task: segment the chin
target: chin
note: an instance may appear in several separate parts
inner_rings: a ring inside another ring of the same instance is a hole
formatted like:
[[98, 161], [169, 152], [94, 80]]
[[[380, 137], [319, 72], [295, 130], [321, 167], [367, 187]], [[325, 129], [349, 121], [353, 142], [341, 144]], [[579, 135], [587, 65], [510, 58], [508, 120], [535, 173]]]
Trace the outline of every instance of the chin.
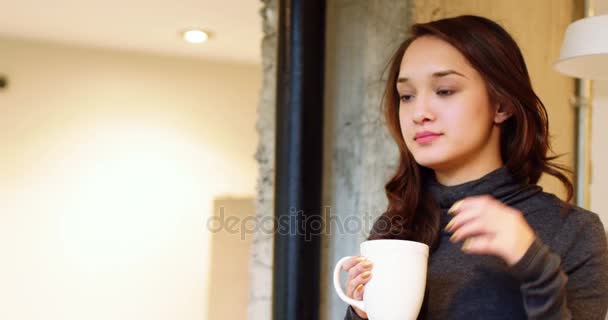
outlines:
[[445, 154], [441, 155], [429, 154], [422, 154], [420, 155], [414, 155], [415, 162], [421, 166], [426, 167], [433, 170], [437, 170], [443, 168], [448, 167], [450, 162], [448, 157], [445, 156]]

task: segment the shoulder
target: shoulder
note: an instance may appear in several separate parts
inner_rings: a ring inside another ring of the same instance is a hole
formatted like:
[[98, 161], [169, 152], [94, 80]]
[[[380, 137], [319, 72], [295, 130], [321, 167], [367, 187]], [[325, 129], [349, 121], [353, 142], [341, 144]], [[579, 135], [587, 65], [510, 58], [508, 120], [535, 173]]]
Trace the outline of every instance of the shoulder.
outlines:
[[571, 206], [568, 210], [564, 218], [560, 229], [553, 241], [555, 247], [560, 249], [563, 256], [581, 255], [581, 256], [593, 254], [595, 252], [602, 252], [606, 251], [608, 244], [606, 238], [606, 232], [602, 222], [597, 214], [588, 210], [575, 206]]
[[604, 232], [604, 228], [599, 216], [595, 213], [575, 205], [567, 203], [553, 194], [545, 192], [541, 192], [535, 197], [537, 202], [531, 215], [540, 215], [540, 219], [556, 219], [559, 223], [560, 228], [567, 232], [572, 231], [579, 231], [591, 229]]
[[561, 256], [565, 257], [574, 253], [581, 254], [588, 254], [593, 251], [601, 250], [606, 250], [606, 232], [599, 216], [595, 213], [572, 204], [566, 203], [553, 194], [544, 192], [540, 192], [529, 200], [529, 202], [522, 211], [528, 222], [537, 233], [541, 240], [550, 246], [553, 250]]

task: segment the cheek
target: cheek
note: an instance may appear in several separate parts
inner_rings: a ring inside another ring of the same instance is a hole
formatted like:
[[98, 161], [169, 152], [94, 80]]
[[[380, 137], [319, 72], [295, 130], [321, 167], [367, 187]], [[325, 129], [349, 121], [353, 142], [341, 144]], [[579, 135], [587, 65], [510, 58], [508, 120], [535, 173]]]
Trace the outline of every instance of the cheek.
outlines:
[[490, 118], [491, 109], [484, 91], [472, 91], [463, 92], [463, 94], [457, 97], [442, 109], [444, 112], [443, 116], [444, 120], [465, 126], [473, 125], [475, 126], [487, 123]]
[[457, 141], [470, 141], [485, 140], [490, 133], [492, 126], [492, 118], [489, 112], [489, 106], [484, 105], [464, 107], [458, 108], [454, 108], [453, 111], [447, 112], [443, 115], [444, 124], [452, 137]]
[[399, 111], [399, 121], [401, 129], [401, 133], [405, 140], [407, 141], [408, 140], [404, 138], [408, 136], [412, 127], [411, 125], [412, 121], [410, 115], [403, 111], [402, 107]]

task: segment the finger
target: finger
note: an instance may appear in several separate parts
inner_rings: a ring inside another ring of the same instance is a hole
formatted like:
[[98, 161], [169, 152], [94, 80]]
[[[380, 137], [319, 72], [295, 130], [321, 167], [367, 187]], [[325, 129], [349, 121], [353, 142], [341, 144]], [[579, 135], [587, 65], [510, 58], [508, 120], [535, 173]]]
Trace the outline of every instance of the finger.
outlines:
[[352, 297], [354, 296], [354, 292], [359, 283], [358, 283], [353, 280], [350, 280], [346, 281], [346, 291], [345, 289], [346, 294], [348, 297]]
[[361, 277], [361, 276], [351, 281], [349, 281], [347, 292], [347, 296], [352, 297], [356, 297], [359, 289], [360, 291], [362, 287], [364, 287], [367, 282], [371, 277], [368, 273], [368, 275]]
[[370, 270], [363, 272], [360, 274], [355, 278], [349, 281], [348, 280], [347, 289], [347, 293], [350, 289], [350, 291], [354, 291], [353, 295], [356, 295], [356, 290], [359, 286], [364, 285], [371, 279], [372, 274]]
[[365, 284], [370, 280], [372, 275], [371, 271], [366, 271], [362, 273], [359, 276], [353, 280], [356, 281], [357, 285], [360, 284]]
[[346, 291], [348, 296], [352, 296], [352, 293], [358, 285], [362, 283], [366, 283], [368, 279], [371, 275], [371, 271], [372, 263], [367, 260], [359, 263], [355, 266], [350, 269], [348, 274], [348, 278], [346, 284]]
[[352, 276], [350, 273], [356, 265], [358, 265], [360, 262], [365, 261], [365, 257], [361, 256], [355, 256], [349, 259], [348, 259], [342, 263], [342, 270], [349, 272], [345, 287], [347, 287], [345, 291], [347, 296], [352, 297], [352, 292], [353, 294], [354, 288], [352, 282]]
[[458, 214], [459, 210], [461, 210], [463, 204], [465, 199], [461, 199], [453, 204], [448, 210], [447, 213], [450, 214], [454, 214], [452, 215]]
[[359, 285], [355, 291], [355, 298], [359, 300], [361, 300], [363, 299], [363, 295], [365, 287], [362, 283], [361, 285]]
[[363, 298], [364, 286], [363, 284], [359, 284], [355, 289], [353, 294], [353, 298], [357, 300], [362, 300]]
[[480, 196], [473, 196], [467, 197], [456, 202], [452, 206], [448, 211], [448, 214], [456, 215], [463, 211], [467, 210], [473, 207], [485, 207], [485, 205], [491, 202], [496, 200], [490, 196], [486, 195], [482, 195]]
[[346, 285], [346, 290], [345, 292], [348, 297], [354, 297], [354, 291], [356, 288], [352, 285], [352, 281], [348, 281]]
[[483, 222], [479, 219], [476, 219], [464, 224], [457, 229], [453, 234], [450, 239], [451, 242], [458, 242], [471, 237], [479, 236], [488, 234], [488, 230]]
[[468, 254], [495, 254], [495, 250], [493, 250], [492, 241], [493, 243], [493, 237], [489, 236], [477, 236], [475, 237], [470, 237], [466, 239], [461, 248], [462, 251]]
[[348, 270], [348, 275], [347, 280], [352, 280], [356, 278], [360, 274], [371, 269], [373, 265], [372, 261], [366, 260], [365, 260], [360, 262], [356, 265]]
[[356, 256], [349, 259], [348, 259], [342, 263], [342, 270], [348, 271], [350, 269], [356, 265], [360, 262], [365, 260], [365, 257], [360, 256]]
[[458, 230], [462, 225], [469, 223], [478, 218], [482, 215], [482, 212], [476, 208], [472, 207], [467, 209], [468, 210], [461, 211], [454, 217], [450, 221], [446, 227], [445, 230], [449, 232], [454, 232]]

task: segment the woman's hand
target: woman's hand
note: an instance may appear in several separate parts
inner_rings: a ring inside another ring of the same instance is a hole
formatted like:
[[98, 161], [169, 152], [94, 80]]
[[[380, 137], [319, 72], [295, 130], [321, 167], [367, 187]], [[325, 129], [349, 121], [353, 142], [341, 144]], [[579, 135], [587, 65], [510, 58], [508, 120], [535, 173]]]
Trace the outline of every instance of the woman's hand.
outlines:
[[454, 233], [450, 239], [453, 243], [465, 240], [462, 249], [465, 253], [494, 255], [501, 258], [510, 266], [516, 264], [524, 255], [535, 239], [535, 234], [519, 211], [504, 204], [489, 196], [476, 196], [466, 198], [457, 202], [449, 209], [447, 213], [455, 215], [446, 227], [446, 231]]
[[[358, 256], [359, 257], [354, 257], [345, 261], [342, 265], [343, 270], [348, 271], [348, 277], [346, 283], [346, 295], [351, 298], [359, 300], [363, 300], [364, 285], [370, 280], [371, 276], [372, 263], [364, 257]], [[362, 318], [367, 319], [368, 317], [366, 313], [354, 306], [352, 306], [356, 313]]]

